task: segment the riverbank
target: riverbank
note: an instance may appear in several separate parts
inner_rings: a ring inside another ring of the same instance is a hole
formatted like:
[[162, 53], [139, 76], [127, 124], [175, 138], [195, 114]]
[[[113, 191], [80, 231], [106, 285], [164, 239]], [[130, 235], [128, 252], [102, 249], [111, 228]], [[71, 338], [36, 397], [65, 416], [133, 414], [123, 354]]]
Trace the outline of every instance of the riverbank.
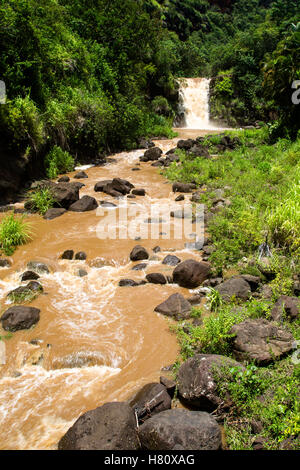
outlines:
[[[205, 204], [208, 235], [203, 258], [211, 263], [213, 274], [200, 291], [206, 303], [203, 307], [193, 309], [193, 320], [183, 322], [175, 328], [181, 345], [181, 356], [177, 364], [179, 387], [185, 365], [200, 353], [221, 355], [240, 361], [246, 368], [243, 372], [234, 367], [218, 370], [214, 387], [215, 402], [213, 408], [218, 420], [224, 424], [228, 449], [234, 450], [249, 449], [299, 449], [299, 362], [297, 358], [297, 342], [300, 338], [299, 308], [300, 300], [299, 258], [300, 224], [299, 191], [299, 171], [300, 141], [279, 140], [276, 145], [268, 145], [266, 129], [227, 133], [224, 141], [224, 136], [198, 139], [198, 143], [208, 152], [198, 157], [193, 152], [193, 142], [187, 142], [176, 152], [181, 161], [173, 164], [163, 172], [171, 181], [194, 182], [199, 186], [192, 197], [193, 202]], [[290, 340], [288, 348], [282, 347]]]

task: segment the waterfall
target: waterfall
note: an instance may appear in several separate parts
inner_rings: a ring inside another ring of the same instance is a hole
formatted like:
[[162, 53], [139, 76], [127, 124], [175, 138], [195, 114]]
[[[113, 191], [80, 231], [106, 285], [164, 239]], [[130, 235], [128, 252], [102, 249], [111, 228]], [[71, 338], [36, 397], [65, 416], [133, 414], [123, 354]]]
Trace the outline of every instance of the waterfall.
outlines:
[[204, 78], [187, 78], [183, 79], [180, 79], [181, 88], [180, 89], [180, 97], [183, 108], [185, 127], [189, 129], [212, 129], [213, 127], [209, 119], [209, 95], [210, 79]]

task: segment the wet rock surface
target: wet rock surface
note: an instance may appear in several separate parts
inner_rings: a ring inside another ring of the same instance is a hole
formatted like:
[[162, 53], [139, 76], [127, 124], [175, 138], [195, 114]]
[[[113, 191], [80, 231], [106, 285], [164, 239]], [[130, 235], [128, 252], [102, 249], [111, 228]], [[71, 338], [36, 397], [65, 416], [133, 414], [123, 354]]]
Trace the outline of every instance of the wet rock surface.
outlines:
[[93, 410], [89, 411], [81, 416], [60, 440], [58, 446], [58, 450], [138, 450], [140, 445], [136, 428], [136, 422], [135, 415], [132, 409], [128, 404], [119, 402], [112, 402], [104, 405]]
[[38, 322], [40, 318], [40, 310], [36, 308], [32, 307], [19, 306], [15, 306], [10, 308], [4, 313], [0, 319], [1, 324], [3, 329], [7, 331], [14, 332], [19, 330], [28, 329], [30, 328]]
[[174, 409], [172, 410], [164, 411], [148, 420], [139, 428], [139, 436], [141, 443], [143, 449], [152, 450], [217, 450], [221, 449], [222, 444], [220, 427], [214, 418], [205, 412], [197, 411], [191, 411], [180, 409]]

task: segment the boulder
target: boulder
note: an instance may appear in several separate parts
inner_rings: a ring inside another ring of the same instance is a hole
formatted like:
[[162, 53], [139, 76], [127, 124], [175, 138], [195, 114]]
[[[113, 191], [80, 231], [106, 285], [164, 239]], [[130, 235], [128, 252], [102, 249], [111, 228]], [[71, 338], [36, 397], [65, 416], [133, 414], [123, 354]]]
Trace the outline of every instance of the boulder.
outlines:
[[21, 277], [21, 281], [36, 280], [40, 278], [40, 276], [36, 273], [32, 271], [25, 271], [22, 275]]
[[144, 260], [149, 258], [149, 254], [145, 248], [140, 245], [136, 245], [133, 249], [130, 254], [130, 257], [131, 261], [137, 261]]
[[185, 196], [182, 194], [181, 194], [175, 198], [175, 202], [179, 202], [185, 200]]
[[87, 412], [81, 416], [60, 440], [58, 446], [58, 450], [111, 450], [115, 451], [122, 450], [138, 450], [140, 446], [136, 426], [135, 414], [128, 404], [119, 402], [112, 402]]
[[0, 257], [0, 268], [7, 268], [11, 266], [11, 264], [9, 260], [7, 259], [1, 259]]
[[160, 383], [165, 387], [171, 398], [173, 398], [175, 393], [176, 387], [176, 382], [173, 380], [167, 377], [161, 376], [160, 379]]
[[44, 214], [43, 218], [47, 220], [52, 220], [56, 218], [61, 216], [62, 215], [66, 212], [66, 209], [62, 208], [50, 208], [52, 209], [48, 209], [48, 211]]
[[66, 175], [61, 176], [58, 180], [58, 183], [65, 183], [70, 182], [70, 177]]
[[74, 251], [72, 250], [65, 250], [61, 257], [61, 259], [69, 260], [73, 260], [74, 255]]
[[171, 397], [167, 391], [166, 387], [159, 383], [151, 383], [146, 385], [130, 400], [129, 404], [137, 414], [138, 419], [140, 424], [144, 422], [152, 416], [163, 411], [167, 410], [171, 408]]
[[40, 310], [36, 308], [32, 307], [20, 306], [13, 306], [4, 313], [0, 319], [0, 321], [2, 324], [2, 328], [7, 331], [13, 332], [24, 329], [29, 329], [39, 321], [40, 317]]
[[97, 192], [104, 192], [103, 190], [107, 185], [112, 183], [112, 180], [102, 180], [104, 181], [97, 182], [94, 187], [94, 191]]
[[74, 203], [79, 200], [79, 188], [75, 184], [71, 183], [58, 183], [51, 186], [51, 191], [54, 201], [55, 201], [54, 206], [57, 208], [61, 208], [68, 209]]
[[146, 193], [145, 189], [141, 188], [139, 189], [133, 189], [132, 192], [133, 195], [141, 196], [145, 196], [146, 194]]
[[234, 355], [237, 360], [246, 361], [254, 361], [259, 365], [267, 365], [287, 354], [293, 349], [293, 345], [294, 339], [291, 333], [264, 319], [258, 319], [254, 320], [246, 320], [240, 324], [234, 325], [230, 331], [230, 333], [233, 337], [232, 342]]
[[88, 175], [83, 171], [81, 171], [77, 173], [74, 177], [76, 179], [83, 179], [88, 178]]
[[83, 269], [79, 269], [78, 272], [78, 276], [80, 277], [84, 277], [88, 275], [87, 271]]
[[111, 202], [105, 201], [100, 201], [100, 206], [102, 207], [113, 208], [117, 207], [117, 205]]
[[175, 318], [177, 320], [181, 320], [189, 317], [191, 312], [191, 305], [180, 293], [173, 294], [166, 300], [160, 304], [155, 308], [155, 311], [164, 315]]
[[119, 282], [119, 287], [135, 287], [141, 284], [139, 284], [139, 283], [131, 279], [121, 279]]
[[83, 212], [95, 210], [98, 206], [98, 204], [95, 198], [91, 197], [92, 196], [85, 195], [79, 200], [72, 204], [69, 208], [70, 211], [79, 212]]
[[176, 182], [174, 183], [173, 184], [172, 189], [174, 193], [179, 192], [184, 193], [188, 193], [193, 192], [191, 191], [197, 188], [196, 184], [192, 183], [186, 183]]
[[219, 450], [222, 446], [221, 430], [216, 420], [206, 412], [196, 411], [191, 411], [183, 409], [173, 409], [162, 412], [148, 420], [139, 428], [139, 437], [143, 449], [157, 451], [167, 450], [168, 451], [174, 450], [178, 451], [193, 450]]
[[190, 149], [188, 153], [190, 155], [196, 157], [200, 157], [211, 158], [208, 151], [204, 146], [200, 145], [193, 145]]
[[162, 264], [171, 266], [175, 266], [179, 264], [182, 261], [177, 256], [173, 255], [167, 255], [162, 262]]
[[161, 149], [157, 147], [153, 147], [149, 149], [144, 153], [143, 160], [140, 161], [146, 161], [144, 162], [150, 161], [154, 161], [159, 159], [162, 154], [163, 153]]
[[167, 283], [167, 281], [164, 275], [160, 273], [151, 273], [146, 275], [146, 278], [149, 283], [158, 284], [159, 284], [163, 285]]
[[45, 263], [37, 261], [30, 261], [27, 265], [28, 270], [31, 270], [40, 274], [49, 274], [50, 272], [49, 268], [48, 267]]
[[225, 356], [210, 354], [197, 354], [183, 363], [179, 369], [177, 378], [178, 384], [178, 393], [181, 400], [186, 404], [191, 407], [211, 412], [224, 402], [218, 394], [216, 381], [218, 375], [224, 368], [233, 367], [239, 367], [243, 370], [244, 368], [241, 364]]
[[85, 252], [77, 252], [75, 256], [75, 260], [86, 260], [87, 258], [87, 256]]
[[238, 277], [245, 279], [244, 280], [250, 285], [251, 291], [251, 292], [255, 292], [258, 288], [261, 282], [261, 280], [259, 276], [255, 276], [247, 274], [245, 274]]
[[192, 148], [194, 144], [194, 140], [193, 139], [189, 139], [183, 140], [179, 140], [177, 144], [177, 148], [185, 150], [188, 150]]
[[248, 300], [251, 294], [251, 289], [249, 284], [244, 278], [239, 277], [237, 278], [233, 278], [226, 281], [218, 285], [215, 289], [220, 293], [222, 297], [225, 301], [229, 301], [233, 298], [238, 298], [242, 300]]
[[123, 195], [129, 194], [130, 192], [134, 187], [129, 181], [119, 178], [114, 178], [110, 184], [107, 186], [111, 186], [112, 189]]
[[189, 259], [184, 261], [176, 266], [173, 272], [173, 282], [176, 283], [182, 287], [190, 288], [194, 288], [200, 286], [209, 276], [211, 269], [209, 263], [201, 261], [202, 262], [198, 262], [192, 259]]
[[274, 321], [281, 321], [284, 313], [289, 320], [294, 320], [298, 318], [300, 310], [300, 299], [296, 297], [287, 296], [285, 295], [281, 295], [271, 311], [271, 316]]
[[141, 263], [136, 265], [131, 269], [135, 271], [140, 271], [146, 269], [147, 265], [146, 263]]

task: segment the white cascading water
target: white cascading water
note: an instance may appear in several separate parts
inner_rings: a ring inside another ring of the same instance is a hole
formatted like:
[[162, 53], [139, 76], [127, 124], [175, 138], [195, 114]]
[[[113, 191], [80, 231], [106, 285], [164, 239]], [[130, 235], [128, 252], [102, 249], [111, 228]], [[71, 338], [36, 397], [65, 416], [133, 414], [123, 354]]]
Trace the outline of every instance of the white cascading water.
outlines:
[[185, 120], [185, 127], [189, 129], [210, 129], [214, 128], [209, 119], [209, 97], [210, 79], [204, 78], [185, 78], [181, 80], [181, 85], [180, 94], [184, 110]]

